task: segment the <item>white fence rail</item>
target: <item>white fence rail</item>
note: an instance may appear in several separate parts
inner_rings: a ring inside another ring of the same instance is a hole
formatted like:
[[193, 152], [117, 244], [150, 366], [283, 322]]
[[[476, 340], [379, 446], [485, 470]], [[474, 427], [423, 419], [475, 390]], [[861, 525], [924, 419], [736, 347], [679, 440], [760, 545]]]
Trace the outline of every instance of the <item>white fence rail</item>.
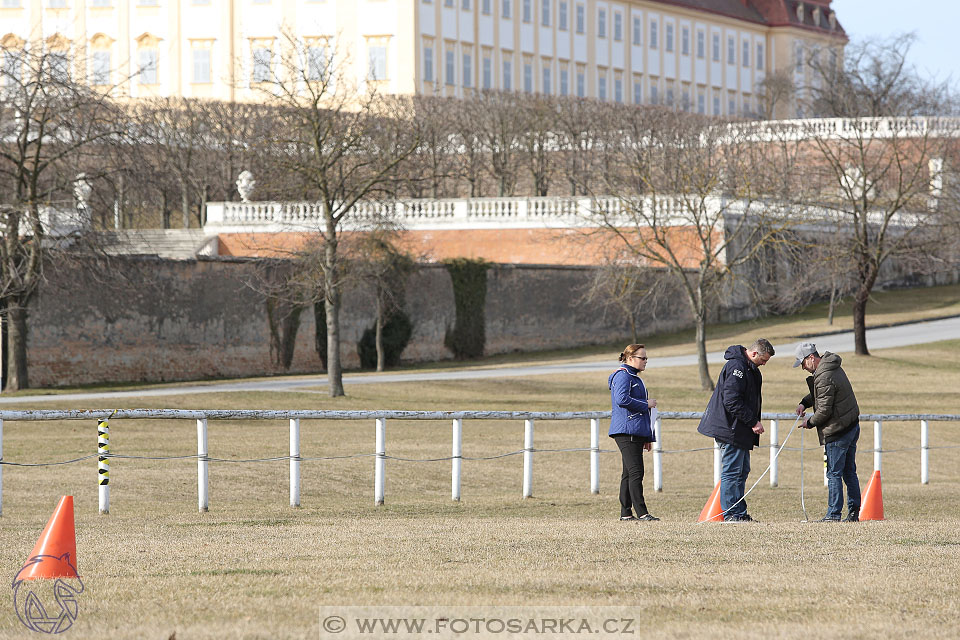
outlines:
[[[534, 433], [535, 421], [589, 420], [589, 447], [566, 449], [562, 451], [589, 451], [590, 493], [599, 493], [599, 458], [600, 448], [600, 421], [610, 417], [610, 411], [556, 412], [483, 411], [337, 411], [215, 410], [129, 409], [124, 410], [62, 410], [0, 411], [0, 516], [2, 512], [3, 471], [5, 466], [44, 466], [40, 464], [12, 462], [3, 460], [3, 426], [6, 421], [112, 420], [168, 419], [196, 421], [197, 432], [198, 506], [200, 512], [209, 511], [209, 475], [208, 422], [220, 420], [288, 421], [289, 427], [289, 455], [269, 460], [289, 460], [290, 506], [300, 506], [300, 473], [301, 469], [300, 428], [302, 420], [375, 420], [374, 469], [374, 500], [376, 505], [384, 504], [387, 451], [386, 425], [388, 420], [451, 420], [453, 425], [451, 457], [451, 496], [454, 501], [461, 499], [461, 465], [463, 458], [462, 432], [464, 420], [523, 420], [523, 449], [518, 451], [523, 457], [522, 497], [533, 496]], [[874, 470], [880, 470], [882, 463], [882, 424], [886, 422], [920, 422], [920, 482], [929, 484], [930, 422], [960, 422], [960, 415], [908, 414], [860, 415], [861, 424], [874, 420], [874, 448], [861, 450], [874, 452]], [[702, 412], [659, 412], [655, 426], [657, 441], [653, 448], [653, 487], [657, 492], [663, 489], [663, 453], [672, 453], [663, 449], [662, 420], [700, 420]], [[764, 413], [763, 418], [770, 421], [771, 488], [779, 484], [775, 452], [778, 446], [779, 420], [794, 422], [795, 415], [783, 413]], [[98, 452], [69, 462], [77, 462], [96, 456], [102, 463], [104, 459], [126, 457], [103, 450], [103, 429], [98, 426]], [[109, 513], [109, 494], [100, 484], [100, 513]], [[714, 447], [714, 483], [719, 481], [719, 449]]]

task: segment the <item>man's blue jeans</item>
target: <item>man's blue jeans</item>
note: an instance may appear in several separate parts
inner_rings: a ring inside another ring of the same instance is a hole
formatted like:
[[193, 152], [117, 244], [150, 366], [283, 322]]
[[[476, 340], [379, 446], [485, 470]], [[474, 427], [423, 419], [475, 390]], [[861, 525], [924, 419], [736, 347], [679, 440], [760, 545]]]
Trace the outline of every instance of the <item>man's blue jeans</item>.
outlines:
[[858, 514], [861, 506], [861, 495], [855, 460], [856, 448], [860, 433], [860, 427], [858, 423], [837, 440], [826, 444], [828, 495], [828, 510], [826, 517], [830, 519], [840, 519], [843, 505], [843, 488], [842, 483], [846, 483], [847, 489], [847, 502], [849, 513]]
[[724, 520], [733, 520], [745, 515], [747, 511], [746, 502], [740, 499], [744, 497], [746, 480], [750, 470], [750, 451], [732, 444], [718, 442], [722, 453], [720, 486], [721, 506], [725, 513]]

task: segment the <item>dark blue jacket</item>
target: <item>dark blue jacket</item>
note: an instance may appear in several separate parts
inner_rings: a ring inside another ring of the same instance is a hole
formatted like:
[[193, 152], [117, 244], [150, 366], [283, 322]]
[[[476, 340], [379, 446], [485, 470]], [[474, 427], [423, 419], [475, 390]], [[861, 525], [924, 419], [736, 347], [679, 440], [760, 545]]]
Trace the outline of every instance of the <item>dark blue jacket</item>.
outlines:
[[758, 367], [747, 358], [745, 348], [739, 345], [729, 346], [724, 355], [726, 362], [719, 376], [717, 384], [698, 427], [699, 432], [716, 440], [750, 450], [759, 444], [759, 436], [751, 430], [760, 419], [762, 400], [761, 396], [762, 378]]
[[645, 386], [638, 374], [638, 369], [624, 364], [620, 369], [611, 374], [608, 380], [608, 386], [611, 391], [612, 417], [608, 435], [612, 437], [618, 435], [634, 435], [651, 442], [656, 441], [650, 418], [650, 410], [647, 403], [647, 394]]

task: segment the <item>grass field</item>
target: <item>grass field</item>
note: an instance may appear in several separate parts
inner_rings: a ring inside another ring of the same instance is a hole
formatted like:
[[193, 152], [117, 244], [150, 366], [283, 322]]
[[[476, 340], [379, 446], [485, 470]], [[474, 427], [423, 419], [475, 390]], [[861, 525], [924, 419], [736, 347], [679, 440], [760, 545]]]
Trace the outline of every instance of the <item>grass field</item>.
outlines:
[[[618, 523], [619, 454], [602, 453], [600, 495], [590, 495], [587, 452], [537, 453], [532, 498], [521, 500], [521, 456], [463, 462], [463, 502], [450, 501], [450, 462], [387, 462], [385, 507], [373, 506], [373, 460], [370, 456], [303, 462], [302, 509], [288, 507], [288, 462], [210, 463], [210, 513], [197, 514], [195, 460], [113, 460], [110, 516], [97, 516], [96, 460], [51, 467], [4, 467], [0, 562], [11, 578], [21, 566], [61, 494], [76, 496], [78, 566], [86, 584], [72, 638], [317, 638], [320, 605], [618, 605], [632, 607], [641, 621], [640, 637], [767, 637], [790, 638], [957, 637], [960, 614], [960, 423], [932, 423], [930, 485], [919, 483], [919, 423], [885, 423], [883, 486], [887, 521], [832, 525], [801, 523], [798, 434], [781, 457], [780, 486], [772, 489], [765, 478], [748, 500], [759, 525], [695, 525], [696, 518], [712, 488], [712, 459], [711, 442], [695, 433], [695, 423], [670, 421], [664, 426], [664, 492], [655, 494], [647, 477], [647, 503], [661, 523]], [[115, 403], [127, 407], [325, 409], [475, 409], [594, 410], [609, 408], [605, 372], [579, 375], [347, 387], [348, 398], [332, 399], [318, 393], [207, 394]], [[879, 351], [870, 357], [843, 357], [864, 413], [959, 413], [960, 339], [917, 347]], [[95, 423], [31, 423], [6, 421], [3, 428], [5, 462], [53, 462], [95, 453]], [[186, 421], [115, 421], [111, 423], [111, 449], [118, 455], [188, 456], [196, 452], [196, 426]], [[288, 451], [285, 423], [210, 422], [210, 456], [234, 459], [282, 456]], [[656, 357], [681, 346], [670, 338], [653, 337], [647, 382], [664, 410], [702, 410], [709, 395], [698, 389], [695, 367], [656, 369]], [[303, 457], [366, 455], [373, 451], [374, 423], [309, 421], [302, 424]], [[429, 459], [450, 455], [450, 423], [389, 421], [386, 453], [397, 458]], [[523, 422], [475, 421], [464, 423], [464, 456], [485, 457], [522, 449]], [[765, 411], [790, 411], [806, 386], [790, 354], [780, 354], [764, 368]], [[812, 312], [790, 320], [716, 328], [720, 341], [739, 342], [760, 332], [776, 338], [823, 330]], [[588, 424], [579, 422], [537, 422], [535, 447], [553, 449], [588, 446]], [[819, 446], [805, 433], [806, 504], [811, 519], [823, 516], [826, 500]], [[0, 637], [27, 637], [8, 600], [0, 609]], [[755, 450], [751, 483], [767, 466], [769, 451]], [[872, 454], [859, 453], [861, 483], [872, 471]], [[872, 425], [865, 425], [859, 448], [872, 449]], [[912, 292], [909, 313], [931, 313]], [[104, 408], [102, 401], [69, 408]], [[68, 408], [54, 399], [43, 408]]]

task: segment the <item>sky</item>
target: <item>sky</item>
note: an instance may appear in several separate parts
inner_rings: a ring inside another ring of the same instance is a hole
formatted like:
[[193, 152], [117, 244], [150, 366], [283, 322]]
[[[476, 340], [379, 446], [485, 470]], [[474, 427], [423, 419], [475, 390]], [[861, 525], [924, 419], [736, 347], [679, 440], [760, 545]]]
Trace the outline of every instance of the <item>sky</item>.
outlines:
[[960, 86], [960, 39], [957, 34], [960, 23], [960, 0], [852, 0], [833, 0], [831, 6], [836, 13], [839, 21], [852, 41], [875, 37], [888, 37], [895, 34], [913, 32], [918, 37], [911, 49], [908, 59], [924, 76], [945, 80], [949, 75], [954, 86]]

